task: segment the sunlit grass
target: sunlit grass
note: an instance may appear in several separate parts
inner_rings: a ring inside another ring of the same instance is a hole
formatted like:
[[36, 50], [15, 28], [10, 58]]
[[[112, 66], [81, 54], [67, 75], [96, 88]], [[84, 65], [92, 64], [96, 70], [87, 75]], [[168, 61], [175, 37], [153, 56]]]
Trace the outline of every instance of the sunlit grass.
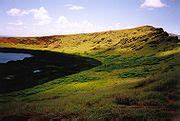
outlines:
[[169, 56], [174, 54], [178, 54], [179, 53], [180, 55], [180, 49], [172, 49], [174, 50], [170, 50], [163, 52], [158, 53], [157, 56], [162, 57]]

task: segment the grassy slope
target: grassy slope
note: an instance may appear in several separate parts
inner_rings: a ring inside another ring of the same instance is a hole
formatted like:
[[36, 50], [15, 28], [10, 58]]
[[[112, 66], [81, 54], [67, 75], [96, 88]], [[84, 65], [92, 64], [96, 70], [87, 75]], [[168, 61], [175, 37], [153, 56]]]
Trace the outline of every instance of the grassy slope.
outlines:
[[161, 29], [156, 29], [149, 26], [145, 26], [127, 30], [85, 34], [58, 36], [31, 38], [18, 38], [0, 39], [0, 47], [25, 48], [39, 50], [47, 50], [61, 52], [78, 54], [94, 58], [101, 61], [102, 65], [89, 70], [65, 77], [53, 80], [47, 83], [28, 89], [16, 92], [0, 95], [0, 115], [21, 114], [46, 114], [50, 116], [69, 117], [103, 118], [108, 117], [154, 117], [152, 118], [170, 116], [177, 113], [177, 111], [179, 104], [179, 97], [178, 93], [180, 85], [179, 84], [179, 53], [180, 51], [175, 37], [168, 37], [168, 34]]

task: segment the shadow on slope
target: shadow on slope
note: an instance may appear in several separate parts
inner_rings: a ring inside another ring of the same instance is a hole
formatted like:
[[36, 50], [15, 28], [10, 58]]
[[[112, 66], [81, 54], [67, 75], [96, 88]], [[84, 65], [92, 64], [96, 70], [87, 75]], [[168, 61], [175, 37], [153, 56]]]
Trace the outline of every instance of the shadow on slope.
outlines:
[[69, 54], [61, 53], [46, 51], [25, 50], [23, 49], [1, 48], [0, 48], [0, 52], [27, 53], [32, 55], [32, 57], [30, 58], [26, 58], [22, 60], [15, 61], [11, 61], [6, 63], [0, 63], [0, 93], [4, 93], [14, 91], [16, 91], [32, 87], [52, 80], [58, 78], [72, 74], [77, 73], [81, 71], [90, 69], [101, 64], [101, 62], [91, 58], [78, 56], [79, 55], [73, 55]]

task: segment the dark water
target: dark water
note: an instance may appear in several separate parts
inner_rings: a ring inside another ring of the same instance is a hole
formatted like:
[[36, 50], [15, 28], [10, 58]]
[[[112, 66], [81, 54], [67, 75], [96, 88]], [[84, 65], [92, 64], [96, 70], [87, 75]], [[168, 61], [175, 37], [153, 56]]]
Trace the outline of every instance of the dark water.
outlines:
[[8, 53], [0, 52], [0, 63], [6, 63], [10, 61], [23, 60], [23, 59], [28, 57], [32, 57], [32, 55], [31, 54], [17, 53]]

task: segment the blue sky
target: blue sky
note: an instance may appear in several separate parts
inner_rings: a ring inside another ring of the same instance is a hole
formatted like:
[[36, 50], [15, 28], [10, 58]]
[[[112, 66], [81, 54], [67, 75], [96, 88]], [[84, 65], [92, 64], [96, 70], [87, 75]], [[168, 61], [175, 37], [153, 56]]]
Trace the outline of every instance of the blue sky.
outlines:
[[151, 25], [157, 27], [163, 27], [167, 31], [173, 33], [180, 34], [180, 0], [0, 0], [0, 18], [1, 22], [0, 27], [0, 35], [21, 36], [40, 36], [44, 35], [65, 34], [79, 33], [90, 32], [111, 30], [118, 29], [124, 29], [138, 26], [147, 25]]

